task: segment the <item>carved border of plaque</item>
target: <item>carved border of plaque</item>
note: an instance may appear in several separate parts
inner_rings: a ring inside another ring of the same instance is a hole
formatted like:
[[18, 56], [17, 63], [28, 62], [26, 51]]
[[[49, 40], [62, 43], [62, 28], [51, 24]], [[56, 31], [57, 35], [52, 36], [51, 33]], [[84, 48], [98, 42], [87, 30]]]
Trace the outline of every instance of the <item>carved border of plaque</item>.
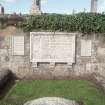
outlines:
[[33, 66], [33, 67], [37, 67], [37, 63], [44, 62], [42, 63], [46, 62], [45, 63], [47, 62], [51, 64], [51, 67], [56, 65], [54, 64], [56, 63], [66, 63], [69, 65], [67, 66], [72, 66], [73, 63], [75, 63], [75, 50], [76, 44], [75, 46], [76, 34], [74, 33], [65, 33], [55, 32], [57, 33], [51, 32], [31, 32], [30, 35], [30, 62], [32, 62]]
[[19, 56], [25, 55], [24, 54], [24, 36], [12, 36], [12, 44], [11, 42], [12, 46], [12, 55]]

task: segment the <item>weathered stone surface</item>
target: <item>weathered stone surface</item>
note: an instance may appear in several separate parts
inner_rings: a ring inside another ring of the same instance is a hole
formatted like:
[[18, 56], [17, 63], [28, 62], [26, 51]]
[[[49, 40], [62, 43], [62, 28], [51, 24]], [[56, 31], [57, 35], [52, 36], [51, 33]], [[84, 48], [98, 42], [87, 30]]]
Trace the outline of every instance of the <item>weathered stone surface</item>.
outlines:
[[[30, 35], [29, 33], [25, 33], [20, 29], [18, 29], [10, 27], [10, 28], [0, 30], [0, 68], [9, 68], [17, 77], [22, 78], [26, 78], [31, 79], [29, 78], [36, 79], [59, 79], [59, 77], [62, 77], [62, 79], [65, 79], [65, 77], [69, 77], [72, 75], [81, 76], [85, 74], [98, 73], [104, 76], [105, 78], [105, 43], [104, 36], [103, 38], [100, 34], [97, 38], [97, 35], [85, 35], [83, 36], [79, 33], [65, 33], [53, 32], [53, 36], [52, 34], [48, 32], [38, 32], [34, 33], [35, 35], [35, 39], [37, 39], [37, 41], [35, 41], [36, 45], [33, 52], [29, 52], [31, 51], [30, 48], [32, 47], [30, 41]], [[12, 38], [11, 38], [13, 35], [18, 36], [24, 36], [24, 56], [19, 55], [13, 56], [12, 53]], [[38, 62], [37, 59], [34, 59], [39, 63], [33, 62], [37, 64], [34, 64], [34, 66], [30, 61], [30, 54], [37, 56], [34, 58], [37, 58], [41, 55], [42, 57], [41, 59], [41, 62]], [[50, 62], [44, 62], [42, 61], [43, 59], [51, 58], [52, 56], [54, 61], [59, 60], [57, 61], [62, 60], [58, 58], [62, 58], [67, 62], [54, 62], [50, 61], [51, 59], [48, 61]], [[72, 40], [72, 39], [75, 34], [76, 36], [75, 40]], [[42, 42], [41, 45], [41, 48], [38, 44], [36, 43]], [[82, 50], [85, 56], [81, 56], [81, 54]], [[83, 44], [81, 44], [81, 40], [84, 40]], [[41, 35], [41, 33], [42, 33], [46, 36]], [[35, 53], [37, 49], [38, 51], [39, 52]], [[75, 47], [72, 46], [74, 46], [73, 43], [75, 44]], [[50, 54], [48, 53], [51, 53], [51, 56], [49, 56]], [[34, 41], [34, 38], [31, 39]], [[73, 59], [73, 65], [72, 62], [71, 62]], [[35, 67], [33, 69], [32, 65], [33, 66]], [[40, 48], [43, 50], [41, 51]], [[67, 42], [71, 41], [70, 42], [70, 43]], [[38, 53], [40, 52], [40, 53], [39, 55]], [[75, 41], [76, 43], [73, 42]], [[89, 40], [89, 45], [88, 43]], [[72, 50], [74, 49], [75, 51]], [[42, 52], [42, 55], [41, 54], [41, 52]], [[44, 57], [42, 56], [43, 55], [44, 55]], [[69, 63], [68, 61], [69, 59]]]
[[87, 73], [91, 73], [92, 68], [91, 70], [92, 67], [92, 64], [91, 63], [87, 63], [86, 66], [86, 71]]
[[79, 105], [77, 102], [69, 100], [63, 98], [51, 97], [44, 97], [46, 98], [35, 99], [37, 100], [30, 101], [23, 105]]
[[98, 62], [105, 63], [105, 47], [98, 47], [97, 50], [97, 58]]

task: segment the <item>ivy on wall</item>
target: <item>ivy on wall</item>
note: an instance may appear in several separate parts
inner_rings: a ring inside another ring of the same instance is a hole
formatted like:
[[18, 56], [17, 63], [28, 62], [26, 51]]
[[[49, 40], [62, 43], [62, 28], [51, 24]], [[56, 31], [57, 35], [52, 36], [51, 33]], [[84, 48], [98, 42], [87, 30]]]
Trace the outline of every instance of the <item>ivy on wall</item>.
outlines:
[[34, 16], [27, 16], [26, 20], [19, 25], [22, 28], [26, 31], [30, 31], [35, 30], [40, 31], [38, 30], [42, 31], [44, 30], [49, 31], [53, 31], [70, 32], [74, 32], [91, 33], [105, 33], [105, 14], [101, 14], [85, 13], [80, 13], [78, 14], [69, 15], [53, 14], [45, 14]]

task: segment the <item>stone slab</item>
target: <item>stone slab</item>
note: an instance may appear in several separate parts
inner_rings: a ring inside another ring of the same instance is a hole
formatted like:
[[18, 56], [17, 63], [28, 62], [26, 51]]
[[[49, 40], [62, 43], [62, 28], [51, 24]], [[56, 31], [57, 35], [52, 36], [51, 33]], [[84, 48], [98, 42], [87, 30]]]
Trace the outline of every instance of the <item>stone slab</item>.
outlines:
[[81, 56], [88, 57], [89, 57], [93, 54], [91, 54], [92, 50], [92, 41], [90, 40], [81, 40]]
[[24, 55], [24, 36], [12, 36], [12, 55]]
[[46, 98], [41, 98], [31, 101], [28, 102], [23, 105], [79, 105], [76, 101], [68, 100], [63, 98], [53, 97], [44, 97]]
[[71, 63], [69, 64], [75, 63], [75, 42], [76, 36], [73, 34], [69, 35], [65, 33], [48, 33], [50, 32], [43, 33], [31, 32], [30, 35], [30, 61], [33, 62], [49, 62], [54, 63], [52, 62], [57, 63], [55, 62], [60, 63]]

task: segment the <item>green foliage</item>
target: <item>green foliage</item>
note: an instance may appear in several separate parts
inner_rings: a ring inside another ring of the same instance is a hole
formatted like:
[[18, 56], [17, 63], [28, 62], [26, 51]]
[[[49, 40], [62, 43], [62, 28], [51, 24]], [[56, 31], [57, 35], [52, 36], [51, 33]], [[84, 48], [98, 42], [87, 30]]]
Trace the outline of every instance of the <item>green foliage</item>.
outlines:
[[81, 13], [77, 14], [69, 15], [51, 14], [45, 14], [34, 16], [27, 16], [27, 19], [23, 22], [22, 23], [20, 26], [26, 31], [30, 31], [35, 30], [40, 31], [38, 30], [43, 31], [43, 30], [50, 31], [55, 31], [70, 32], [74, 32], [91, 33], [105, 33], [105, 14], [101, 14], [85, 13]]

